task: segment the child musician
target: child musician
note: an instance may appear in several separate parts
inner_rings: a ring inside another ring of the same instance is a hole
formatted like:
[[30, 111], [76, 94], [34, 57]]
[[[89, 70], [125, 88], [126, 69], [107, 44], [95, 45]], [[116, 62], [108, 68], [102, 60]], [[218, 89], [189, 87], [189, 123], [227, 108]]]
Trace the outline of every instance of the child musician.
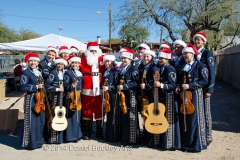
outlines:
[[54, 69], [54, 62], [53, 62], [56, 56], [57, 52], [56, 48], [52, 46], [49, 46], [47, 49], [45, 58], [39, 62], [39, 66], [38, 64], [39, 69], [42, 73], [42, 75], [44, 79], [44, 81], [46, 81], [49, 75], [51, 69]]
[[[144, 90], [144, 95], [147, 96], [149, 104], [154, 103], [154, 82], [153, 77], [156, 70], [159, 70], [154, 62], [154, 57], [156, 56], [155, 52], [149, 49], [145, 49], [147, 50], [144, 50], [142, 55], [143, 57], [143, 63], [142, 74], [140, 75], [140, 89]], [[153, 134], [149, 132], [144, 128], [143, 135], [143, 143], [148, 147], [152, 147], [159, 146], [160, 144], [160, 135], [158, 134]], [[146, 112], [143, 106], [143, 113], [146, 113], [147, 111]], [[144, 79], [144, 83], [141, 82], [142, 80], [143, 79]], [[143, 98], [142, 96], [141, 98]]]
[[161, 142], [162, 140], [161, 145], [163, 149], [172, 150], [180, 149], [181, 147], [180, 134], [180, 127], [179, 123], [178, 110], [177, 105], [175, 105], [174, 97], [174, 93], [176, 86], [176, 71], [174, 67], [169, 64], [169, 60], [171, 59], [172, 55], [171, 50], [169, 49], [161, 49], [158, 55], [160, 68], [160, 81], [155, 81], [155, 86], [156, 86], [160, 88], [159, 96], [160, 102], [164, 104], [166, 108], [165, 113], [169, 126], [166, 132], [165, 131], [162, 135]]
[[[64, 106], [64, 110], [66, 108], [63, 104], [63, 94], [59, 94], [62, 92], [64, 92], [63, 83], [63, 77], [64, 73], [63, 72], [64, 66], [67, 66], [67, 61], [66, 61], [62, 58], [59, 57], [54, 60], [55, 68], [54, 70], [51, 70], [47, 80], [45, 83], [45, 88], [51, 92], [50, 96], [51, 102], [51, 107], [63, 105]], [[48, 129], [48, 133], [49, 135], [47, 136], [48, 138], [47, 142], [50, 143], [57, 144], [63, 143], [63, 132], [61, 131], [56, 131], [50, 128], [49, 128]], [[50, 123], [48, 126], [49, 127], [50, 124], [51, 125]], [[62, 82], [62, 86], [61, 84]], [[61, 101], [61, 105], [60, 103]]]
[[[131, 144], [135, 144], [140, 142], [140, 133], [138, 125], [137, 103], [136, 102], [136, 93], [137, 81], [139, 77], [137, 67], [131, 65], [131, 60], [133, 59], [134, 51], [128, 49], [128, 50], [122, 52], [120, 56], [122, 60], [122, 63], [124, 67], [121, 73], [119, 74], [118, 79], [118, 92], [120, 92], [120, 96], [121, 110], [122, 108], [120, 119], [121, 119], [120, 126], [120, 141], [123, 146], [125, 146]], [[122, 85], [122, 81], [123, 79], [124, 83]]]
[[22, 147], [25, 147], [31, 149], [41, 148], [44, 143], [44, 138], [43, 133], [45, 121], [45, 115], [44, 108], [42, 108], [40, 104], [36, 106], [37, 100], [35, 97], [36, 93], [44, 88], [43, 83], [38, 82], [38, 79], [42, 81], [43, 82], [43, 79], [41, 73], [38, 69], [37, 67], [40, 61], [39, 57], [36, 53], [30, 52], [25, 55], [24, 63], [28, 63], [28, 68], [22, 71], [20, 84], [21, 82], [21, 91], [27, 93], [24, 100], [24, 129], [22, 143]]
[[[64, 89], [66, 96], [66, 101], [65, 105], [67, 110], [67, 114], [66, 115], [68, 123], [67, 129], [65, 131], [65, 141], [71, 142], [77, 142], [82, 137], [81, 126], [80, 119], [81, 121], [81, 112], [79, 106], [81, 106], [80, 90], [82, 89], [82, 74], [79, 70], [80, 58], [76, 56], [70, 56], [68, 60], [68, 64], [70, 65], [70, 69], [65, 72], [64, 77]], [[74, 79], [75, 80], [77, 81], [75, 83]], [[77, 103], [77, 106], [74, 105]]]
[[106, 71], [105, 72], [103, 76], [104, 78], [104, 82], [107, 80], [107, 86], [103, 85], [103, 91], [107, 91], [109, 94], [109, 98], [110, 110], [107, 114], [106, 131], [105, 136], [106, 141], [111, 142], [115, 142], [119, 140], [119, 133], [120, 125], [119, 127], [120, 119], [120, 109], [118, 105], [119, 104], [118, 100], [117, 91], [117, 80], [116, 82], [117, 77], [120, 72], [119, 70], [115, 69], [115, 66], [114, 68], [113, 64], [115, 60], [115, 56], [113, 55], [106, 54], [103, 58], [103, 63], [104, 61]]
[[[176, 89], [177, 94], [180, 90], [186, 90], [186, 92], [191, 93], [185, 95], [191, 95], [190, 99], [187, 100], [188, 108], [180, 107], [180, 115], [181, 139], [181, 146], [182, 150], [186, 151], [195, 152], [199, 152], [202, 150], [207, 148], [206, 126], [206, 122], [204, 108], [204, 100], [202, 87], [208, 83], [208, 71], [205, 64], [201, 63], [202, 62], [195, 60], [197, 59], [198, 51], [193, 45], [189, 44], [186, 48], [183, 49], [183, 55], [186, 63], [185, 64], [180, 71], [178, 78], [178, 82], [179, 86]], [[186, 82], [184, 84], [184, 78], [186, 78]], [[189, 114], [184, 114], [186, 112], [187, 113], [189, 112]], [[194, 111], [191, 114], [190, 111]], [[185, 112], [184, 111], [185, 108]]]

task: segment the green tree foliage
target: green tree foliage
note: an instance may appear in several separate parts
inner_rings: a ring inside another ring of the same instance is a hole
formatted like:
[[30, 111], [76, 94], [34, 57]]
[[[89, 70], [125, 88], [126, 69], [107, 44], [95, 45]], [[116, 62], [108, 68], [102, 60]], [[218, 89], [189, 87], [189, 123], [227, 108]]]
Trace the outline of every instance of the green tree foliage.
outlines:
[[130, 35], [126, 36], [125, 37], [122, 41], [121, 46], [121, 48], [126, 47], [130, 48], [131, 49], [136, 50], [138, 46], [138, 42], [136, 41], [135, 37], [134, 37]]
[[21, 28], [19, 32], [20, 36], [21, 36], [22, 40], [26, 40], [40, 37], [40, 34], [39, 34], [27, 29]]
[[[177, 39], [182, 39], [188, 42], [192, 42], [192, 38], [195, 33], [201, 31], [211, 31], [207, 33], [213, 34], [212, 38], [216, 37], [214, 44], [215, 48], [220, 44], [221, 40], [218, 40], [218, 38], [224, 38], [225, 33], [233, 36], [237, 34], [236, 30], [238, 29], [239, 23], [239, 15], [240, 13], [239, 0], [126, 0], [124, 5], [121, 6], [118, 12], [114, 17], [114, 24], [117, 25], [126, 24], [130, 26], [135, 24], [143, 26], [148, 28], [151, 26], [163, 26], [168, 33], [168, 35], [173, 42]], [[224, 33], [220, 37], [216, 36], [216, 35]]]
[[135, 25], [123, 25], [120, 30], [119, 33], [118, 33], [121, 39], [124, 39], [126, 35], [127, 36], [134, 37], [137, 42], [140, 43], [144, 41], [146, 41], [150, 34], [147, 29], [141, 26]]
[[40, 37], [40, 34], [39, 34], [27, 29], [20, 29], [20, 31], [17, 31], [11, 28], [10, 28], [2, 23], [0, 21], [0, 43], [7, 43], [20, 41], [25, 40], [36, 38]]
[[[111, 38], [111, 42], [120, 42], [122, 41], [118, 38]], [[107, 43], [109, 43], [109, 40], [102, 40], [101, 42], [102, 44]]]

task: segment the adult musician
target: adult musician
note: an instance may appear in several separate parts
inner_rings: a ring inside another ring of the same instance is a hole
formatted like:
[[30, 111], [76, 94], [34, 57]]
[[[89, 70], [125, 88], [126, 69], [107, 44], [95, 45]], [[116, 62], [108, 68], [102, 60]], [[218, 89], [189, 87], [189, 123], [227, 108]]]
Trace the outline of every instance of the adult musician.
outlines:
[[[140, 136], [138, 124], [137, 106], [136, 101], [136, 93], [137, 81], [139, 77], [138, 68], [135, 66], [131, 65], [131, 60], [133, 59], [134, 55], [134, 51], [128, 49], [128, 50], [122, 52], [120, 56], [122, 60], [122, 63], [124, 67], [118, 77], [119, 81], [118, 82], [119, 85], [117, 87], [119, 92], [120, 90], [125, 95], [120, 97], [121, 105], [122, 103], [121, 108], [126, 105], [125, 109], [127, 109], [127, 113], [125, 115], [122, 111], [121, 113], [120, 118], [121, 119], [120, 126], [120, 141], [122, 145], [135, 144], [140, 142]], [[125, 80], [123, 84], [119, 84], [121, 80]]]
[[[195, 110], [192, 114], [184, 114], [184, 112], [179, 114], [181, 131], [181, 144], [182, 150], [186, 151], [195, 152], [199, 152], [202, 150], [207, 148], [206, 126], [205, 124], [206, 122], [204, 108], [204, 103], [203, 92], [202, 87], [208, 83], [208, 71], [206, 65], [196, 60], [197, 59], [198, 51], [193, 45], [189, 44], [186, 48], [183, 49], [183, 55], [186, 63], [181, 69], [178, 76], [178, 85], [175, 92], [180, 93], [183, 89], [190, 92], [192, 96], [192, 99], [188, 99], [187, 102], [191, 102], [193, 105]], [[185, 111], [186, 109], [190, 110], [192, 108], [189, 104], [187, 109], [186, 106]], [[184, 85], [184, 75], [186, 78], [186, 82]]]
[[213, 53], [204, 47], [205, 43], [206, 45], [207, 39], [206, 34], [205, 34], [201, 32], [196, 32], [193, 37], [194, 45], [198, 50], [201, 57], [200, 60], [200, 62], [205, 63], [209, 72], [208, 80], [208, 84], [207, 85], [203, 87], [204, 95], [204, 106], [206, 119], [207, 135], [207, 144], [210, 144], [212, 141], [212, 122], [211, 113], [210, 98], [213, 92], [214, 88], [215, 79], [216, 75], [215, 76], [214, 58]]
[[82, 99], [82, 103], [83, 133], [83, 139], [86, 140], [91, 139], [92, 122], [93, 118], [93, 114], [94, 114], [96, 121], [97, 126], [96, 130], [96, 134], [97, 138], [102, 139], [103, 137], [102, 118], [104, 118], [102, 114], [101, 106], [102, 104], [101, 94], [102, 90], [101, 91], [103, 77], [102, 76], [104, 72], [105, 68], [103, 62], [103, 57], [101, 49], [99, 47], [97, 42], [89, 42], [87, 46], [87, 50], [86, 50], [84, 55], [81, 59], [81, 64], [80, 69], [83, 74], [83, 82]]
[[21, 82], [21, 91], [27, 93], [24, 100], [24, 129], [22, 143], [22, 147], [32, 149], [40, 148], [44, 143], [43, 131], [45, 122], [45, 112], [43, 111], [37, 114], [34, 110], [36, 103], [35, 96], [38, 91], [39, 90], [44, 89], [43, 84], [38, 84], [38, 79], [40, 78], [43, 82], [43, 79], [41, 73], [37, 68], [38, 65], [40, 60], [38, 55], [36, 53], [30, 52], [25, 55], [24, 63], [28, 63], [28, 68], [22, 71], [20, 84]]
[[163, 49], [161, 50], [160, 50], [158, 55], [159, 63], [160, 77], [160, 81], [155, 81], [155, 86], [159, 87], [159, 101], [164, 104], [166, 108], [165, 113], [169, 126], [167, 131], [162, 134], [162, 140], [161, 144], [162, 148], [170, 150], [180, 149], [181, 147], [180, 134], [180, 129], [178, 111], [177, 105], [175, 105], [174, 97], [174, 93], [176, 86], [176, 72], [174, 67], [169, 64], [169, 60], [170, 60], [172, 56], [170, 55], [172, 54], [170, 49]]
[[51, 69], [54, 69], [54, 64], [53, 60], [55, 59], [57, 52], [56, 48], [52, 46], [50, 46], [47, 48], [46, 55], [43, 60], [40, 61], [38, 66], [40, 71], [42, 72], [42, 75], [44, 79], [44, 81], [46, 81], [49, 75], [49, 73]]
[[170, 59], [169, 62], [176, 70], [177, 74], [181, 68], [184, 63], [185, 65], [185, 61], [183, 57], [182, 52], [183, 48], [186, 47], [186, 43], [184, 41], [180, 40], [176, 40], [175, 42], [174, 40], [173, 48], [174, 46], [173, 53], [175, 54], [175, 58]]
[[[142, 71], [140, 75], [140, 79], [139, 86], [142, 91], [143, 88], [144, 92], [144, 95], [148, 97], [149, 104], [154, 102], [154, 83], [153, 76], [156, 70], [159, 70], [154, 62], [154, 57], [156, 56], [155, 52], [150, 50], [151, 49], [147, 49], [143, 51], [143, 62], [144, 68], [140, 68], [142, 69]], [[145, 128], [142, 136], [144, 144], [145, 145], [148, 147], [152, 147], [159, 146], [160, 142], [160, 135], [155, 135], [151, 133], [149, 133]], [[143, 78], [145, 79], [144, 83], [140, 83]], [[143, 97], [139, 97], [141, 98], [139, 102], [141, 103]], [[140, 96], [140, 94], [137, 95]], [[140, 108], [142, 107], [140, 106], [139, 106]], [[145, 112], [144, 110], [143, 112]]]
[[119, 135], [120, 129], [119, 131], [120, 125], [120, 109], [118, 105], [119, 104], [118, 100], [117, 91], [117, 82], [116, 80], [118, 75], [120, 71], [114, 68], [113, 64], [115, 60], [115, 56], [114, 55], [106, 54], [105, 56], [104, 54], [103, 60], [105, 67], [106, 70], [103, 75], [104, 81], [107, 79], [107, 83], [106, 87], [104, 84], [103, 89], [103, 91], [107, 91], [109, 94], [109, 98], [110, 110], [111, 111], [107, 112], [107, 117], [106, 128], [105, 137], [106, 141], [111, 142], [115, 142], [119, 140]]
[[[45, 83], [45, 88], [51, 92], [50, 96], [51, 102], [51, 107], [58, 106], [60, 105], [60, 99], [62, 102], [62, 106], [63, 104], [63, 97], [60, 97], [60, 92], [64, 92], [64, 88], [60, 86], [60, 82], [62, 81], [63, 83], [63, 78], [64, 74], [63, 72], [64, 66], [67, 66], [67, 61], [66, 61], [62, 58], [58, 57], [54, 60], [55, 68], [55, 69], [50, 71], [50, 73], [46, 82]], [[50, 128], [48, 128], [48, 138], [47, 142], [55, 144], [58, 143], [58, 144], [63, 143], [63, 132], [61, 131], [55, 131]]]
[[[82, 88], [82, 74], [79, 70], [79, 66], [80, 58], [76, 56], [73, 55], [68, 58], [68, 64], [70, 65], [70, 69], [65, 72], [64, 75], [64, 89], [66, 98], [65, 99], [65, 106], [67, 111], [66, 115], [68, 123], [68, 125], [65, 131], [65, 136], [64, 140], [68, 142], [77, 142], [82, 137], [81, 126], [80, 119], [81, 121], [81, 110], [78, 110], [78, 108], [70, 108], [71, 103], [75, 104], [75, 102], [81, 102], [81, 96], [76, 98], [74, 95], [72, 100], [72, 97], [70, 97], [71, 93], [78, 94], [75, 92], [79, 92]], [[76, 82], [73, 81], [76, 79]]]

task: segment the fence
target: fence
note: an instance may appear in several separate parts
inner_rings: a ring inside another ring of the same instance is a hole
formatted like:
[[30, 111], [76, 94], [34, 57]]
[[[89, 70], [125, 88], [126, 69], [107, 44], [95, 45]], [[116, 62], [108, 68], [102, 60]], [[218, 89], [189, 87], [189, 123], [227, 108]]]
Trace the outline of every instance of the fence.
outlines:
[[228, 83], [239, 90], [240, 90], [240, 43], [239, 45], [233, 46], [225, 49], [219, 50], [214, 52], [215, 58], [215, 65], [217, 78], [219, 78]]
[[[0, 72], [13, 72], [13, 67], [15, 64], [14, 60], [17, 59], [19, 59], [22, 63], [24, 56], [25, 55], [0, 55]], [[42, 59], [44, 58], [45, 54], [39, 54], [39, 58]]]

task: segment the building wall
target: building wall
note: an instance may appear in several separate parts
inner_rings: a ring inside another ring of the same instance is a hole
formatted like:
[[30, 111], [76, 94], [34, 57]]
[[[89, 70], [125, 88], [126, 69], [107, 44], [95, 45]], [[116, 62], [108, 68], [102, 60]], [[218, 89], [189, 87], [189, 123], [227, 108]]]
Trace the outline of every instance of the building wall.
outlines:
[[215, 65], [217, 78], [219, 78], [228, 83], [239, 90], [240, 90], [240, 43], [239, 45], [233, 46], [225, 49], [219, 50], [214, 52], [215, 58]]

